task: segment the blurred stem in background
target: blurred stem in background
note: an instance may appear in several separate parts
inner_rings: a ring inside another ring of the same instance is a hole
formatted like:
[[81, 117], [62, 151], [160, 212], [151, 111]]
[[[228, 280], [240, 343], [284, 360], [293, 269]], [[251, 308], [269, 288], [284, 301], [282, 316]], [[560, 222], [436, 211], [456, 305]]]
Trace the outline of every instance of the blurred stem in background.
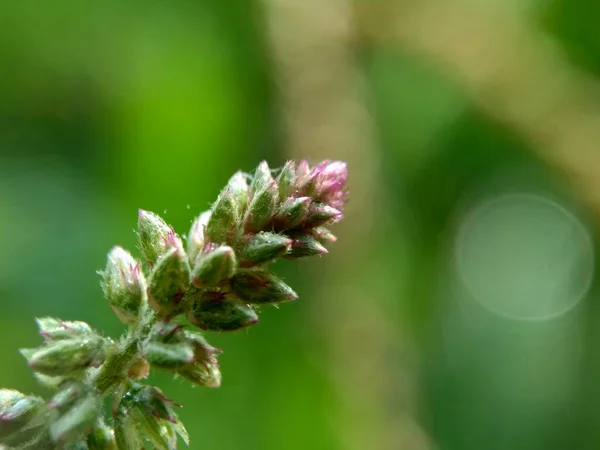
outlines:
[[589, 76], [571, 65], [554, 42], [532, 24], [514, 2], [474, 2], [463, 0], [440, 2], [407, 0], [403, 1], [356, 2], [362, 35], [374, 45], [390, 45], [428, 60], [460, 84], [473, 103], [487, 113], [513, 127], [528, 141], [538, 157], [568, 175], [575, 184], [582, 199], [600, 216], [600, 111], [600, 85]]
[[[368, 108], [365, 80], [352, 55], [355, 27], [351, 2], [344, 0], [305, 0], [298, 2], [283, 0], [266, 0], [269, 38], [275, 64], [276, 81], [280, 91], [288, 154], [289, 158], [340, 159], [347, 161], [351, 170], [350, 185], [352, 196], [346, 211], [353, 218], [339, 228], [339, 239], [351, 243], [331, 253], [334, 259], [321, 275], [314, 304], [315, 317], [325, 341], [324, 364], [330, 374], [339, 402], [333, 424], [341, 447], [347, 449], [375, 448], [381, 450], [401, 448], [418, 450], [430, 448], [426, 438], [413, 418], [416, 400], [414, 352], [403, 323], [399, 325], [386, 309], [383, 292], [389, 292], [392, 280], [378, 272], [377, 258], [382, 259], [379, 245], [385, 246], [379, 237], [382, 222], [375, 219], [388, 216], [379, 167], [379, 150]], [[355, 269], [361, 260], [365, 262], [358, 276]]]

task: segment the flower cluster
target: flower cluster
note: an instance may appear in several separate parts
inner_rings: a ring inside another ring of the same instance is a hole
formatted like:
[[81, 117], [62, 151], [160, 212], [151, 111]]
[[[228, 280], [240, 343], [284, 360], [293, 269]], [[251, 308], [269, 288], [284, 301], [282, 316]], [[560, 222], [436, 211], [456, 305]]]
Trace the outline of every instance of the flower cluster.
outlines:
[[[158, 214], [140, 210], [138, 221], [139, 246], [142, 257], [140, 262], [122, 247], [115, 247], [109, 252], [106, 267], [100, 274], [106, 300], [119, 319], [130, 327], [119, 342], [103, 337], [85, 323], [47, 318], [38, 319], [39, 331], [45, 342], [40, 348], [20, 350], [41, 382], [57, 390], [49, 401], [0, 388], [0, 449], [84, 449], [125, 450], [145, 448], [175, 449], [178, 435], [187, 443], [187, 434], [173, 409], [177, 406], [157, 388], [140, 383], [152, 368], [167, 370], [197, 385], [219, 387], [221, 379], [217, 357], [221, 351], [208, 343], [201, 331], [236, 331], [258, 323], [258, 306], [297, 300], [295, 291], [268, 268], [278, 258], [295, 259], [328, 253], [325, 244], [337, 240], [327, 227], [341, 220], [346, 199], [347, 169], [345, 163], [325, 161], [311, 168], [306, 161], [290, 162], [275, 172], [263, 161], [253, 174], [235, 173], [210, 209], [194, 220], [185, 242]], [[103, 399], [107, 394], [112, 398], [112, 418], [103, 418]]]

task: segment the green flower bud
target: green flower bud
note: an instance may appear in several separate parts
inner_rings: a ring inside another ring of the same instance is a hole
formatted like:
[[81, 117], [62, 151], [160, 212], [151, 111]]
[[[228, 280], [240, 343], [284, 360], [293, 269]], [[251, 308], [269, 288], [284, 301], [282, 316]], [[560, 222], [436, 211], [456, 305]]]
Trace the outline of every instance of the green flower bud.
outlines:
[[156, 342], [162, 344], [182, 344], [193, 349], [193, 358], [187, 362], [193, 363], [212, 363], [217, 364], [217, 355], [222, 351], [210, 345], [200, 333], [186, 330], [183, 326], [168, 322], [158, 322], [153, 328], [150, 334], [149, 342]]
[[206, 231], [206, 227], [211, 215], [211, 211], [209, 210], [199, 215], [192, 224], [187, 241], [187, 252], [190, 264], [195, 262], [198, 255], [204, 248], [206, 243], [206, 239], [205, 235]]
[[308, 227], [314, 227], [325, 224], [339, 221], [342, 217], [342, 212], [337, 209], [325, 204], [312, 204], [310, 210], [310, 214], [306, 221], [305, 226]]
[[[152, 448], [167, 449], [176, 448], [176, 432], [187, 442], [189, 441], [187, 433], [175, 414], [169, 407], [174, 404], [162, 394], [157, 388], [142, 386], [134, 386], [123, 398], [119, 406], [116, 416], [117, 427], [116, 431], [118, 439], [129, 444], [137, 442], [138, 438], [130, 431], [123, 430], [123, 425], [133, 425], [144, 438], [155, 446]], [[119, 448], [139, 448], [137, 447], [122, 447], [119, 441]]]
[[194, 350], [192, 346], [186, 343], [171, 343], [149, 342], [143, 346], [142, 351], [143, 355], [150, 365], [162, 369], [173, 370], [194, 362]]
[[337, 237], [331, 233], [331, 231], [324, 227], [320, 226], [312, 229], [311, 233], [313, 237], [323, 244], [326, 243], [333, 243], [337, 241]]
[[[65, 377], [61, 376], [49, 376], [39, 373], [33, 373], [34, 376], [39, 383], [46, 387], [54, 390], [57, 389], [60, 384], [65, 381]], [[28, 361], [33, 352], [31, 349], [22, 349], [21, 352], [26, 358]]]
[[115, 247], [109, 252], [106, 269], [102, 272], [99, 272], [102, 277], [102, 286], [105, 296], [116, 315], [125, 323], [133, 324], [137, 321], [139, 314], [140, 307], [146, 300], [146, 282], [138, 262], [125, 250], [120, 247]]
[[80, 381], [74, 380], [66, 380], [59, 386], [59, 390], [48, 403], [48, 407], [49, 407], [58, 411], [62, 414], [69, 410], [75, 403], [89, 393], [89, 387]]
[[312, 256], [326, 254], [329, 252], [318, 240], [313, 237], [309, 235], [303, 235], [294, 240], [292, 246], [291, 252], [285, 257], [289, 259], [294, 259], [302, 257]]
[[238, 210], [238, 206], [236, 202], [236, 198], [229, 185], [220, 193], [218, 198], [212, 206], [211, 211], [212, 211], [206, 227], [206, 235], [209, 240], [214, 243], [230, 243], [235, 236], [239, 221]]
[[147, 411], [155, 417], [173, 423], [177, 422], [178, 419], [171, 406], [182, 406], [175, 403], [164, 395], [160, 389], [150, 386], [142, 386], [136, 393], [136, 398], [135, 400], [139, 406], [143, 406]]
[[163, 255], [172, 248], [178, 248], [182, 250], [183, 246], [180, 238], [166, 222], [158, 215], [154, 213], [140, 209], [138, 220], [138, 236], [140, 248], [145, 259], [151, 269]]
[[70, 339], [57, 341], [49, 343], [48, 345], [32, 351], [25, 349], [21, 351], [28, 361], [31, 368], [35, 371], [46, 375], [53, 376], [70, 375], [75, 371], [89, 367], [98, 367], [104, 361], [105, 355], [105, 343], [100, 337], [93, 336], [91, 337]]
[[240, 255], [240, 265], [243, 267], [250, 267], [271, 261], [288, 253], [291, 248], [292, 240], [282, 235], [269, 232], [261, 232], [255, 235], [252, 235], [242, 248]]
[[92, 431], [87, 438], [87, 443], [89, 450], [119, 450], [117, 446], [113, 429], [105, 424], [101, 419], [94, 427]]
[[244, 219], [244, 227], [246, 231], [255, 232], [264, 228], [268, 223], [272, 221], [275, 210], [279, 200], [279, 195], [278, 186], [272, 175], [267, 163], [263, 160], [256, 169], [250, 189], [252, 198]]
[[257, 194], [273, 184], [275, 181], [272, 175], [269, 167], [267, 161], [262, 161], [258, 166], [254, 174], [250, 188], [251, 193], [254, 198]]
[[234, 250], [228, 246], [220, 246], [213, 250], [199, 255], [196, 261], [192, 274], [192, 284], [198, 288], [217, 287], [222, 282], [229, 279], [234, 275], [237, 268], [237, 262]]
[[195, 362], [203, 365], [212, 364], [217, 365], [217, 355], [221, 353], [221, 350], [210, 345], [200, 333], [182, 329], [183, 339], [193, 347], [194, 351], [194, 358]]
[[171, 424], [153, 416], [151, 412], [143, 406], [140, 405], [136, 408], [131, 408], [130, 413], [136, 420], [136, 422], [141, 429], [144, 438], [155, 446], [152, 448], [168, 449], [172, 449], [176, 448], [176, 436], [168, 431]]
[[278, 198], [277, 183], [274, 181], [261, 190], [255, 193], [249, 206], [245, 219], [245, 230], [249, 232], [255, 232], [263, 229], [272, 221], [277, 206]]
[[275, 225], [278, 230], [288, 230], [296, 228], [299, 226], [308, 218], [311, 201], [310, 197], [300, 197], [296, 198], [290, 197], [283, 202], [275, 216]]
[[256, 304], [277, 303], [294, 300], [298, 298], [297, 294], [285, 283], [273, 274], [267, 271], [246, 271], [238, 274], [233, 278], [231, 286], [232, 290], [247, 302]]
[[175, 423], [168, 423], [163, 426], [162, 433], [163, 437], [165, 441], [170, 443], [172, 449], [177, 447], [177, 435], [183, 440], [185, 444], [189, 446], [189, 435], [182, 422], [179, 420]]
[[165, 434], [165, 438], [172, 442], [172, 447], [176, 448], [177, 444], [177, 435], [183, 440], [185, 444], [189, 446], [189, 435], [182, 422], [180, 420], [176, 423], [170, 423], [165, 427], [163, 429], [163, 434]]
[[182, 337], [182, 332], [183, 326], [177, 324], [173, 322], [164, 321], [160, 321], [155, 323], [151, 331], [150, 336], [150, 341], [155, 342], [167, 343], [186, 342]]
[[296, 172], [296, 163], [293, 161], [288, 161], [283, 168], [280, 173], [277, 179], [279, 194], [279, 200], [282, 201], [294, 193], [294, 189], [297, 177]]
[[0, 389], [0, 440], [27, 427], [35, 418], [40, 416], [45, 412], [44, 401], [39, 398], [25, 395], [15, 390], [4, 389]]
[[178, 313], [179, 305], [189, 285], [190, 271], [186, 256], [181, 249], [173, 248], [160, 258], [150, 275], [148, 286], [148, 301], [151, 307], [162, 317], [168, 317]]
[[195, 364], [193, 365], [184, 367], [177, 372], [180, 376], [186, 379], [196, 385], [212, 388], [217, 388], [221, 386], [222, 376], [217, 364]]
[[239, 171], [231, 177], [228, 182], [228, 187], [234, 200], [236, 207], [236, 213], [238, 217], [243, 217], [244, 214], [248, 206], [249, 200], [249, 187], [246, 175]]
[[100, 415], [102, 410], [102, 403], [100, 397], [90, 392], [89, 391], [88, 395], [78, 401], [66, 412], [50, 425], [50, 433], [51, 437], [54, 442], [64, 442], [76, 439], [90, 431]]
[[92, 328], [86, 323], [78, 321], [63, 321], [59, 319], [47, 317], [42, 318], [37, 318], [36, 321], [38, 325], [40, 335], [48, 341], [67, 339], [88, 335], [93, 333]]
[[186, 316], [190, 323], [204, 330], [219, 331], [234, 331], [243, 329], [259, 322], [256, 312], [249, 306], [238, 301], [229, 298], [225, 298], [224, 294], [212, 292], [205, 292], [198, 295], [188, 306]]
[[48, 414], [35, 416], [31, 422], [27, 423], [22, 429], [8, 435], [4, 435], [0, 434], [0, 449], [12, 450], [19, 449], [44, 450], [54, 448], [54, 444], [51, 440], [48, 431], [47, 423], [48, 419]]
[[116, 443], [119, 450], [126, 449], [145, 449], [144, 442], [140, 434], [141, 432], [139, 425], [136, 421], [136, 418], [129, 414], [129, 410], [120, 405], [115, 415], [115, 425], [114, 430]]

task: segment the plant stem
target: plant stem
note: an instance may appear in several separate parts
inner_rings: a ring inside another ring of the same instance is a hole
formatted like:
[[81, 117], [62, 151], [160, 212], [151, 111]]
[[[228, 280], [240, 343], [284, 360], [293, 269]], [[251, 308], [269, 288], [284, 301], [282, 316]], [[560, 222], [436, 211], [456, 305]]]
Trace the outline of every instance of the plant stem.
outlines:
[[130, 334], [124, 337], [115, 350], [109, 354], [105, 362], [93, 378], [92, 382], [97, 391], [102, 395], [128, 379], [127, 370], [133, 361], [139, 354], [139, 344], [145, 340], [153, 326], [157, 322], [157, 317], [153, 310], [146, 305], [145, 309], [141, 315], [142, 317], [139, 324], [134, 328]]
[[126, 371], [138, 352], [138, 341], [137, 336], [131, 336], [125, 341], [123, 347], [109, 356], [93, 381], [94, 386], [102, 395], [126, 379]]

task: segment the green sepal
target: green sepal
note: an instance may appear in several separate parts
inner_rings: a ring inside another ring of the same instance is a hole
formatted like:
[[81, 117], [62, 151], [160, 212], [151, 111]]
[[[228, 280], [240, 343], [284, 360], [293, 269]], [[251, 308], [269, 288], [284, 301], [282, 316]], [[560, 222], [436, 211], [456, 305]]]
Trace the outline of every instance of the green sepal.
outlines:
[[41, 348], [31, 350], [22, 348], [21, 353], [28, 359], [29, 365], [34, 371], [51, 376], [58, 376], [69, 375], [78, 370], [90, 367], [97, 367], [102, 364], [105, 358], [105, 344], [104, 340], [98, 337], [93, 336], [84, 338], [77, 338], [52, 342]]
[[40, 335], [47, 340], [59, 340], [88, 335], [93, 333], [92, 328], [87, 323], [79, 321], [63, 321], [59, 319], [50, 317], [35, 318], [38, 325]]
[[312, 229], [311, 232], [312, 236], [316, 239], [322, 244], [333, 243], [337, 241], [337, 237], [327, 228], [322, 226], [319, 226]]
[[206, 235], [209, 241], [219, 244], [232, 242], [235, 236], [239, 221], [238, 210], [235, 197], [230, 187], [226, 187], [221, 193], [211, 208], [211, 214], [206, 227]]
[[74, 403], [70, 409], [63, 414], [50, 425], [50, 436], [54, 442], [67, 442], [81, 437], [89, 432], [98, 419], [101, 413], [102, 405], [100, 397], [90, 391], [86, 396]]
[[164, 317], [171, 317], [177, 313], [182, 299], [189, 285], [190, 271], [186, 256], [181, 249], [173, 248], [162, 256], [150, 274], [148, 285], [148, 301], [150, 305], [159, 316]]
[[276, 183], [271, 173], [271, 171], [266, 161], [261, 161], [257, 167], [254, 173], [250, 187], [251, 197], [255, 197], [258, 193]]
[[146, 301], [146, 281], [141, 269], [139, 262], [134, 259], [129, 252], [120, 247], [114, 246], [108, 254], [106, 267], [104, 271], [98, 272], [102, 277], [102, 287], [106, 298], [111, 308], [122, 322], [130, 324], [136, 323], [138, 319], [140, 309]]
[[21, 431], [36, 418], [45, 412], [44, 401], [37, 397], [25, 395], [18, 391], [7, 389], [0, 389], [0, 444], [7, 437], [12, 434]]
[[232, 280], [231, 289], [248, 303], [264, 304], [271, 303], [278, 303], [295, 300], [299, 298], [293, 289], [276, 276], [265, 270], [258, 271], [246, 271], [238, 273]]
[[204, 330], [219, 331], [236, 331], [246, 328], [259, 322], [257, 314], [250, 306], [234, 299], [228, 298], [221, 294], [217, 294], [209, 292], [205, 292], [195, 297], [192, 302], [186, 305], [186, 316], [190, 323]]
[[62, 414], [69, 410], [74, 404], [88, 394], [90, 389], [87, 385], [80, 381], [68, 379], [61, 383], [58, 388], [59, 388], [58, 392], [49, 400], [48, 407], [57, 411]]
[[204, 249], [206, 242], [206, 227], [211, 215], [211, 211], [209, 210], [200, 214], [193, 222], [188, 234], [187, 243], [187, 253], [190, 264], [194, 263], [199, 253]]
[[116, 443], [115, 434], [113, 428], [105, 424], [101, 418], [94, 426], [93, 430], [88, 434], [87, 443], [89, 450], [119, 450]]
[[285, 236], [276, 233], [266, 232], [262, 232], [253, 235], [245, 242], [241, 245], [240, 256], [240, 266], [245, 267], [250, 267], [261, 264], [267, 263], [287, 254], [291, 250], [292, 240]]
[[195, 263], [191, 276], [193, 285], [198, 288], [217, 287], [223, 282], [231, 278], [235, 273], [237, 269], [237, 260], [233, 248], [226, 246], [220, 246], [211, 251], [199, 255]]
[[305, 227], [314, 227], [336, 222], [342, 217], [342, 212], [337, 209], [325, 204], [313, 203], [310, 208], [310, 213], [304, 224]]
[[272, 221], [277, 206], [278, 198], [277, 184], [273, 181], [272, 183], [256, 193], [252, 199], [245, 216], [244, 223], [244, 229], [248, 232], [255, 232], [263, 229]]
[[149, 342], [143, 346], [142, 353], [144, 357], [152, 367], [170, 370], [174, 370], [186, 365], [194, 362], [194, 350], [192, 346], [184, 342], [174, 343]]
[[310, 235], [302, 235], [294, 239], [291, 249], [290, 253], [285, 257], [290, 259], [327, 254], [328, 250], [317, 239]]
[[193, 384], [211, 388], [217, 388], [221, 386], [222, 376], [220, 371], [218, 365], [210, 363], [208, 364], [196, 364], [182, 368], [176, 373]]
[[285, 200], [280, 206], [275, 216], [275, 228], [279, 230], [290, 230], [301, 226], [309, 216], [311, 203], [312, 201], [310, 197], [300, 197], [296, 198], [290, 197]]
[[296, 172], [296, 163], [291, 160], [286, 163], [279, 174], [277, 178], [278, 187], [279, 193], [279, 197], [280, 201], [282, 201], [294, 193], [294, 189], [297, 177]]
[[183, 248], [181, 239], [165, 221], [158, 215], [152, 212], [146, 211], [140, 209], [138, 219], [138, 240], [140, 248], [148, 267], [152, 268], [165, 253], [173, 248]]
[[237, 217], [243, 217], [249, 203], [249, 187], [246, 175], [240, 171], [238, 171], [230, 178], [227, 185], [234, 200]]

